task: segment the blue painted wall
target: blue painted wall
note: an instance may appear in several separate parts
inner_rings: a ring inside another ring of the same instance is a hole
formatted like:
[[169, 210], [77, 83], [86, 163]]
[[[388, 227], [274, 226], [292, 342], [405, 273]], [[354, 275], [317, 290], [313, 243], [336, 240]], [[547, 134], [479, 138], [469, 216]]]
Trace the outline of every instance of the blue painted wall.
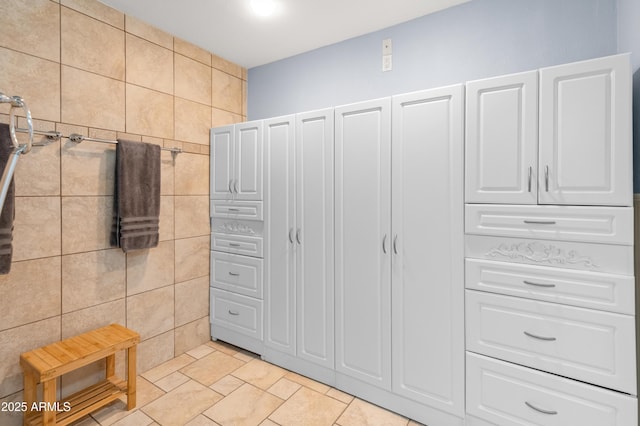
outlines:
[[[455, 83], [617, 53], [617, 0], [473, 0], [467, 3], [399, 25], [249, 70], [248, 77], [248, 119], [257, 119], [348, 103]], [[381, 72], [381, 45], [385, 37], [393, 40], [393, 72]], [[631, 4], [639, 0], [625, 0]]]
[[625, 52], [632, 52], [633, 88], [633, 123], [634, 145], [634, 193], [640, 193], [640, 1], [636, 0], [618, 0], [618, 50], [620, 53]]

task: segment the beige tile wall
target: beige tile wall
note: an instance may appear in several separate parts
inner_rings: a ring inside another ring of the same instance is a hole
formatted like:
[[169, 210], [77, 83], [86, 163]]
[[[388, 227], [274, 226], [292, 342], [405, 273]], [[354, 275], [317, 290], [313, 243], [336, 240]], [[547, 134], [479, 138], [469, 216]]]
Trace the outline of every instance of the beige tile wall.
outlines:
[[[121, 137], [185, 149], [174, 161], [169, 152], [163, 152], [160, 244], [157, 248], [126, 254], [109, 246], [113, 199], [115, 148], [111, 145], [88, 142], [76, 145], [65, 139], [45, 147], [38, 147], [21, 159], [16, 173], [17, 194], [12, 273], [0, 277], [0, 400], [21, 400], [22, 381], [19, 353], [112, 322], [120, 322], [142, 333], [137, 367], [142, 372], [209, 340], [208, 301], [209, 254], [208, 196], [209, 192], [209, 127], [245, 120], [246, 69], [92, 0], [3, 0], [0, 4], [0, 93], [24, 96], [33, 114], [36, 128], [110, 139]], [[62, 394], [67, 394], [100, 374], [100, 365], [61, 378]], [[0, 121], [8, 122], [8, 107], [0, 104]], [[0, 412], [0, 424], [7, 424]]]

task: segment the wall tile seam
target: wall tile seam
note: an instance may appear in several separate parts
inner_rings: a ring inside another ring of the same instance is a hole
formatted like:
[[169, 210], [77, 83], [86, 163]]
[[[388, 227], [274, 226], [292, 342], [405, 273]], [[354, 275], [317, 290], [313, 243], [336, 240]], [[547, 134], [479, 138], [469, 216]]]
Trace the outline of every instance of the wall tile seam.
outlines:
[[[175, 49], [175, 40], [178, 38], [174, 36], [174, 49], [173, 51], [175, 55], [179, 55], [187, 59], [189, 59], [201, 65], [203, 65], [210, 68], [214, 68], [211, 63], [208, 64], [198, 59], [176, 50]], [[208, 55], [212, 55], [212, 53], [207, 51]], [[187, 43], [189, 42], [184, 42]]]
[[[55, 314], [32, 321], [31, 321], [18, 325], [3, 329], [0, 329], [0, 334], [23, 327], [35, 324], [40, 322], [57, 318], [62, 316], [64, 314]], [[16, 360], [16, 363], [20, 361]], [[60, 340], [60, 338], [57, 339]]]
[[[140, 296], [160, 289], [164, 289], [171, 286], [175, 286], [177, 283], [174, 282], [156, 287], [144, 290], [136, 293], [133, 293], [129, 294], [128, 292], [129, 284], [127, 281], [125, 285], [127, 293], [125, 297], [126, 298], [128, 298]], [[126, 275], [127, 274], [129, 273], [125, 271]], [[175, 293], [175, 288], [174, 290], [174, 295]], [[174, 257], [175, 259], [175, 254]]]
[[[17, 49], [1, 45], [0, 44], [0, 49], [4, 49], [17, 53], [41, 60], [43, 60], [58, 65], [62, 62], [58, 61], [54, 61], [50, 59], [35, 55], [31, 53], [18, 50]], [[5, 89], [5, 94], [12, 95], [16, 95], [13, 93], [11, 93]]]
[[62, 311], [61, 316], [64, 317], [64, 316], [72, 314], [102, 306], [107, 304], [111, 304], [115, 302], [122, 301], [126, 300], [126, 296], [122, 296], [124, 297], [120, 297], [110, 300], [104, 301], [81, 308], [72, 310], [70, 311]]
[[[56, 2], [53, 3], [59, 4], [60, 8], [60, 16], [62, 16], [62, 7], [68, 10], [85, 16], [97, 22], [105, 24], [119, 31], [125, 32], [124, 28], [117, 27], [110, 23], [94, 16], [88, 14], [80, 10], [73, 8], [72, 6]], [[123, 18], [123, 27], [124, 27], [124, 14], [122, 14]]]
[[[205, 315], [194, 320], [188, 321], [182, 324], [178, 325], [177, 325], [173, 328], [176, 329], [184, 327], [202, 320], [206, 318], [209, 318], [209, 315]], [[184, 353], [186, 353], [185, 351]]]
[[174, 98], [193, 103], [200, 105], [205, 106], [209, 108], [213, 108], [213, 106], [209, 104], [203, 103], [199, 101], [187, 98], [173, 94]]
[[[211, 105], [212, 109], [220, 110], [221, 111], [231, 113], [240, 116], [244, 117], [241, 110], [240, 112], [230, 110], [220, 107], [219, 107], [215, 105]], [[236, 124], [234, 123], [229, 123], [232, 124]], [[218, 127], [217, 125], [216, 127]]]

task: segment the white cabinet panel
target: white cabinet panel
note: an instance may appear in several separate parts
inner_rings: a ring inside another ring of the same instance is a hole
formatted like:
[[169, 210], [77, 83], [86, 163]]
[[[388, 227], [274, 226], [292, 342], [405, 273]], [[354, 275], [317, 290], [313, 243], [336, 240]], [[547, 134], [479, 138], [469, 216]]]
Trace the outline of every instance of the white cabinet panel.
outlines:
[[633, 208], [589, 206], [531, 206], [509, 205], [475, 205], [465, 206], [465, 230], [469, 234], [530, 238], [597, 243], [629, 245], [633, 244]]
[[467, 350], [476, 352], [624, 392], [636, 394], [635, 320], [633, 316], [623, 315], [525, 299], [466, 290], [466, 340]]
[[210, 216], [215, 218], [236, 219], [259, 221], [263, 221], [263, 203], [259, 201], [211, 200], [210, 203]]
[[537, 200], [537, 122], [538, 80], [537, 71], [528, 72], [468, 82], [466, 86], [466, 203], [506, 203], [535, 204]]
[[234, 126], [230, 125], [213, 129], [211, 129], [210, 136], [210, 158], [211, 162], [210, 181], [210, 197], [213, 199], [231, 199], [233, 194], [234, 165], [235, 151], [235, 142]]
[[463, 87], [459, 85], [393, 97], [392, 172], [392, 223], [393, 237], [389, 240], [392, 254], [392, 371], [394, 392], [455, 415], [464, 416], [464, 392], [463, 215], [463, 136]]
[[391, 151], [390, 98], [336, 107], [335, 136], [336, 180], [335, 184], [336, 268], [336, 370], [372, 384], [386, 388], [391, 387], [390, 277], [390, 252], [391, 248], [390, 221], [390, 168]]
[[235, 174], [236, 182], [234, 182], [235, 199], [242, 200], [262, 200], [262, 121], [237, 124], [235, 127], [236, 135], [236, 170]]
[[295, 354], [295, 236], [295, 187], [295, 148], [294, 115], [264, 120], [265, 180], [265, 275], [266, 279], [265, 306], [265, 346], [271, 347], [286, 353]]
[[578, 425], [583, 426], [618, 426], [637, 425], [638, 419], [637, 398], [531, 369], [468, 353], [467, 358], [467, 411], [471, 414], [497, 425], [506, 426], [523, 426], [527, 425], [560, 426]]
[[327, 109], [296, 115], [296, 223], [299, 230], [296, 234], [297, 254], [296, 278], [297, 318], [297, 355], [303, 359], [333, 369], [334, 363], [334, 231], [334, 109]]
[[626, 54], [540, 69], [540, 147], [539, 158], [540, 180], [540, 202], [546, 204], [619, 205], [632, 206], [631, 89], [631, 71], [628, 54]]
[[253, 298], [240, 295], [234, 293], [212, 288], [211, 291], [211, 298], [212, 302], [211, 309], [212, 337], [218, 337], [216, 334], [216, 327], [221, 327], [258, 340], [262, 340], [262, 301]]
[[215, 232], [211, 234], [211, 250], [257, 257], [263, 257], [263, 237], [257, 237], [231, 234], [219, 233]]
[[607, 273], [602, 273], [501, 262], [471, 259], [466, 259], [465, 264], [466, 288], [545, 301], [561, 303], [576, 306], [633, 315], [635, 314], [635, 282], [634, 277]]

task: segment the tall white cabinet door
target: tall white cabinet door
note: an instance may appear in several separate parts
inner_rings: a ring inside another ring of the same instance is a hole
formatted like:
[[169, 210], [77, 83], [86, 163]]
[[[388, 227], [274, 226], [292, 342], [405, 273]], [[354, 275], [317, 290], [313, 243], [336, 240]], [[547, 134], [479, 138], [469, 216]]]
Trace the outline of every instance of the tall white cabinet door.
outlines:
[[234, 138], [234, 125], [211, 129], [210, 134], [210, 159], [211, 163], [210, 184], [210, 199], [231, 199], [233, 195], [234, 163], [234, 153], [235, 149]]
[[457, 85], [393, 97], [392, 206], [392, 326], [393, 392], [458, 416], [464, 417], [464, 327], [463, 168], [463, 85]]
[[240, 200], [262, 200], [263, 181], [262, 168], [263, 163], [262, 156], [262, 121], [240, 123], [235, 126], [236, 137], [235, 168], [235, 180], [234, 185], [235, 199]]
[[295, 144], [294, 115], [264, 120], [265, 178], [265, 198], [264, 202], [265, 216], [264, 242], [265, 246], [264, 263], [265, 284], [264, 299], [265, 306], [264, 337], [265, 345], [283, 352], [295, 354], [295, 181]]
[[336, 108], [335, 156], [336, 160], [335, 204], [336, 330], [336, 371], [384, 388], [390, 388], [391, 383], [390, 316], [390, 255], [391, 245], [390, 222], [390, 163], [391, 159], [390, 122], [390, 97]]
[[537, 204], [537, 196], [538, 116], [538, 78], [537, 71], [522, 73], [468, 82], [466, 88], [466, 203], [490, 203]]
[[297, 356], [330, 369], [334, 368], [334, 209], [334, 109], [322, 110], [296, 115], [296, 206], [297, 280], [296, 290], [297, 304]]
[[628, 54], [624, 54], [547, 68], [540, 69], [540, 151], [539, 155], [540, 183], [540, 202], [548, 204], [599, 205], [632, 205], [631, 82], [631, 72]]

